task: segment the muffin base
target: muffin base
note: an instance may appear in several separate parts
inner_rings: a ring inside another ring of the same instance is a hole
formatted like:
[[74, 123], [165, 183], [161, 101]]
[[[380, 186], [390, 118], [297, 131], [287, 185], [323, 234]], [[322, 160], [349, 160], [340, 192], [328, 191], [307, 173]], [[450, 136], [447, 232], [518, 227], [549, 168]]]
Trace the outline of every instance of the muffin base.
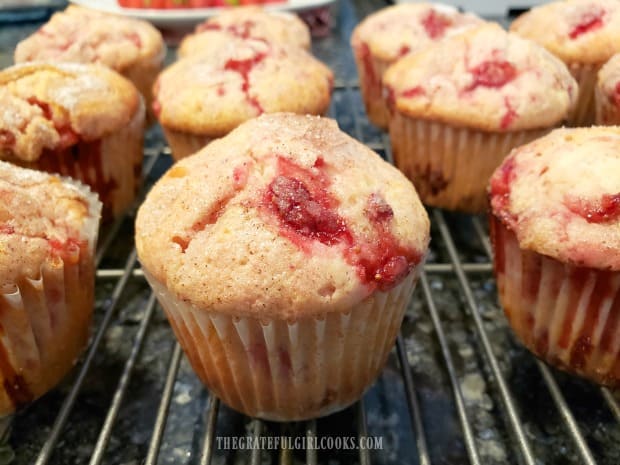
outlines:
[[375, 125], [382, 129], [388, 129], [390, 115], [386, 101], [383, 95], [382, 77], [387, 69], [392, 63], [373, 56], [366, 44], [362, 43], [356, 43], [353, 47], [353, 51], [358, 73], [360, 90], [369, 120]]
[[168, 128], [162, 126], [166, 139], [168, 143], [174, 160], [178, 161], [197, 152], [203, 148], [215, 138], [190, 133]]
[[275, 421], [303, 420], [326, 415], [345, 408], [359, 399], [380, 373], [393, 345], [418, 276], [418, 268], [396, 287], [387, 292], [376, 292], [349, 311], [328, 313], [321, 318], [303, 318], [293, 322], [273, 319], [265, 320], [253, 317], [235, 317], [195, 307], [172, 294], [164, 285], [145, 270], [145, 274], [167, 315], [172, 327], [194, 370], [205, 385], [227, 405], [248, 415]]
[[37, 280], [23, 276], [16, 280], [14, 292], [0, 294], [0, 325], [3, 329], [3, 336], [0, 340], [0, 416], [7, 415], [41, 396], [56, 385], [71, 369], [87, 344], [90, 332], [94, 300], [94, 254], [97, 237], [101, 204], [95, 195], [89, 192], [89, 217], [83, 227], [80, 244], [62, 256], [54, 256], [42, 265]]
[[598, 72], [601, 65], [574, 63], [568, 64], [569, 70], [577, 82], [579, 94], [575, 108], [568, 117], [567, 125], [573, 127], [587, 127], [592, 125], [595, 120], [595, 90]]
[[532, 251], [520, 249], [516, 236], [496, 217], [492, 215], [490, 220], [499, 298], [514, 333], [529, 350], [548, 363], [566, 371], [589, 379], [597, 383], [615, 387], [620, 386], [620, 272], [573, 266]]
[[120, 217], [132, 204], [141, 182], [143, 154], [144, 106], [141, 102], [140, 107], [129, 124], [115, 132], [93, 141], [80, 141], [64, 150], [45, 150], [37, 160], [30, 162], [10, 157], [5, 160], [23, 167], [68, 176], [90, 186], [99, 196], [104, 205], [102, 217], [105, 221]]
[[419, 119], [410, 118], [396, 111], [390, 119], [390, 136], [395, 164], [414, 184], [423, 204], [453, 210], [471, 213], [479, 213], [487, 210], [487, 198], [486, 189], [488, 181], [494, 171], [513, 148], [533, 140], [549, 132], [550, 128], [498, 133], [466, 128], [454, 127], [444, 123]]

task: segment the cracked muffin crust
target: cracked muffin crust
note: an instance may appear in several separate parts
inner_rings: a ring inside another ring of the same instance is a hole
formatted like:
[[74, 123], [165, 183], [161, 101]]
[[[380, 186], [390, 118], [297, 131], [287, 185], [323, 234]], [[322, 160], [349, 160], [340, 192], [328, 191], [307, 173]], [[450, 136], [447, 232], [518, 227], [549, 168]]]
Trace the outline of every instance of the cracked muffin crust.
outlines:
[[179, 46], [177, 54], [181, 57], [203, 53], [211, 53], [218, 48], [231, 41], [236, 42], [251, 39], [291, 46], [296, 46], [308, 50], [310, 49], [311, 39], [309, 30], [303, 21], [294, 14], [283, 12], [266, 11], [260, 7], [252, 6], [248, 7], [239, 7], [226, 11], [215, 17], [208, 19], [197, 26], [195, 32], [185, 37]]
[[391, 112], [390, 131], [396, 163], [415, 183], [424, 202], [436, 206], [473, 212], [484, 210], [486, 205], [485, 185], [492, 172], [511, 148], [538, 137], [567, 118], [575, 104], [578, 92], [576, 83], [563, 63], [539, 45], [506, 32], [496, 24], [486, 24], [449, 39], [417, 54], [403, 58], [386, 71], [384, 82]]
[[598, 72], [595, 90], [595, 123], [598, 125], [615, 125], [620, 124], [620, 53], [613, 56]]
[[573, 265], [620, 271], [620, 237], [611, 232], [620, 226], [620, 176], [614, 176], [620, 169], [620, 127], [598, 128], [558, 129], [546, 136], [514, 150], [492, 177], [490, 183], [491, 205], [493, 214], [498, 217], [516, 234], [521, 247]]
[[327, 67], [303, 50], [295, 47], [285, 47], [256, 40], [249, 39], [241, 43], [231, 43], [209, 55], [192, 56], [180, 60], [165, 70], [159, 77], [155, 85], [154, 110], [163, 128], [175, 159], [179, 159], [195, 152], [211, 140], [223, 136], [243, 122], [264, 113], [285, 111], [303, 114], [324, 114], [329, 106], [334, 75]]
[[144, 107], [140, 96], [131, 83], [116, 73], [102, 66], [67, 63], [55, 64], [39, 62], [17, 65], [0, 71], [0, 158], [22, 166], [72, 176], [91, 186], [105, 204], [107, 217], [121, 213], [132, 201], [140, 180]]
[[[230, 405], [247, 413], [273, 419], [299, 419], [322, 415], [352, 403], [376, 377], [391, 347], [429, 242], [429, 220], [409, 180], [374, 153], [340, 131], [334, 121], [319, 117], [275, 113], [246, 122], [227, 136], [212, 143], [196, 155], [180, 161], [157, 183], [138, 212], [136, 224], [136, 241], [139, 258], [185, 350], [203, 381]], [[259, 384], [254, 388], [246, 379], [227, 380], [221, 363], [221, 345], [226, 346], [226, 358]], [[360, 355], [354, 362], [340, 356], [350, 343]], [[320, 343], [315, 339], [320, 332], [325, 339]]]
[[106, 13], [72, 5], [65, 10], [54, 14], [49, 21], [36, 32], [19, 43], [15, 49], [14, 58], [16, 63], [39, 61], [94, 63], [102, 64], [120, 73], [131, 81], [144, 97], [148, 107], [150, 107], [152, 86], [157, 74], [161, 69], [165, 54], [165, 46], [161, 35], [157, 29], [147, 22]]
[[446, 5], [425, 3], [401, 4], [384, 8], [364, 19], [353, 31], [351, 42], [360, 80], [361, 91], [370, 120], [379, 127], [387, 128], [389, 115], [382, 93], [382, 77], [387, 68], [405, 55], [416, 53], [437, 42], [483, 23], [483, 20], [470, 13], [460, 14], [457, 9]]
[[578, 82], [580, 91], [579, 101], [570, 120], [572, 126], [587, 126], [594, 122], [594, 89], [596, 81], [596, 75], [601, 66], [615, 54], [620, 52], [620, 4], [613, 0], [564, 0], [538, 6], [517, 18], [512, 24], [510, 30], [521, 36], [537, 42], [564, 61]]
[[42, 395], [56, 384], [70, 369], [87, 342], [93, 305], [94, 283], [94, 254], [101, 205], [94, 194], [81, 184], [43, 173], [20, 168], [0, 161], [0, 251], [0, 326], [3, 335], [0, 345], [0, 415], [7, 415]]
[[495, 268], [500, 298], [512, 327], [528, 348], [552, 364], [600, 383], [616, 386], [620, 380], [620, 243], [616, 232], [620, 224], [620, 135], [619, 127], [594, 127], [575, 129], [559, 129], [542, 138], [514, 150], [496, 171], [490, 180], [491, 223]]
[[576, 83], [562, 62], [536, 44], [506, 32], [498, 25], [488, 24], [461, 34], [418, 54], [406, 57], [388, 69], [384, 79], [389, 102], [395, 112], [401, 112], [412, 117], [422, 117], [459, 126], [466, 126], [489, 131], [505, 131], [542, 128], [556, 125], [565, 119], [575, 100], [578, 92]]

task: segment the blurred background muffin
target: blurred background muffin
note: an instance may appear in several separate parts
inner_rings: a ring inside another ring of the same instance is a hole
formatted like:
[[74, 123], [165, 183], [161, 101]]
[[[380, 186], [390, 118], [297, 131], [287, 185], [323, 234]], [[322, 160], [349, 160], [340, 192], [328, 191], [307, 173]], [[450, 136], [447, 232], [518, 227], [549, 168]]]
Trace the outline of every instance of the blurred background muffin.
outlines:
[[357, 25], [352, 34], [351, 43], [358, 71], [360, 89], [370, 121], [382, 128], [387, 128], [389, 115], [382, 91], [382, 78], [387, 68], [403, 56], [423, 50], [430, 45], [450, 36], [460, 33], [483, 22], [479, 17], [468, 13], [463, 14], [453, 7], [439, 4], [423, 3], [401, 4], [384, 8], [370, 15]]
[[329, 107], [333, 82], [333, 75], [330, 69], [303, 49], [296, 47], [287, 47], [258, 40], [249, 39], [241, 42], [232, 42], [207, 54], [200, 54], [181, 59], [162, 72], [156, 82], [154, 91], [155, 97], [154, 106], [157, 117], [163, 128], [173, 156], [177, 160], [195, 152], [212, 140], [225, 135], [241, 123], [262, 114], [285, 111], [303, 114], [325, 114]]
[[579, 100], [569, 120], [571, 126], [588, 126], [593, 123], [595, 114], [594, 91], [598, 69], [615, 54], [620, 52], [620, 3], [614, 0], [562, 0], [535, 7], [512, 22], [510, 30], [515, 33], [542, 45], [565, 62], [579, 85]]
[[595, 124], [600, 125], [616, 125], [620, 124], [620, 54], [616, 54], [597, 72], [597, 80], [594, 92], [595, 106]]
[[220, 47], [220, 41], [239, 39], [243, 40], [248, 39], [263, 40], [270, 43], [276, 43], [289, 46], [296, 46], [309, 50], [311, 42], [310, 31], [303, 21], [293, 13], [268, 11], [255, 6], [235, 8], [208, 19], [196, 27], [195, 32], [186, 36], [178, 47], [177, 53], [180, 57], [200, 53], [214, 49], [214, 42], [216, 47]]
[[489, 23], [443, 41], [418, 53], [403, 58], [387, 70], [384, 80], [391, 112], [389, 131], [396, 165], [414, 182], [423, 202], [428, 205], [472, 213], [484, 211], [487, 207], [486, 184], [492, 173], [512, 148], [539, 137], [566, 120], [577, 99], [577, 85], [564, 64], [538, 44], [508, 33], [496, 24]]
[[14, 55], [15, 63], [34, 61], [97, 63], [107, 66], [123, 75], [135, 85], [144, 98], [147, 109], [151, 108], [153, 82], [163, 65], [166, 49], [160, 32], [148, 22], [102, 12], [72, 5], [65, 10], [54, 14], [47, 23], [30, 36], [18, 43]]
[[55, 64], [34, 62], [12, 66], [0, 72], [0, 159], [26, 167], [70, 176], [88, 185], [98, 194], [104, 205], [104, 218], [119, 217], [131, 204], [140, 185], [143, 154], [144, 106], [142, 99], [134, 86], [119, 74], [103, 66], [72, 63]]

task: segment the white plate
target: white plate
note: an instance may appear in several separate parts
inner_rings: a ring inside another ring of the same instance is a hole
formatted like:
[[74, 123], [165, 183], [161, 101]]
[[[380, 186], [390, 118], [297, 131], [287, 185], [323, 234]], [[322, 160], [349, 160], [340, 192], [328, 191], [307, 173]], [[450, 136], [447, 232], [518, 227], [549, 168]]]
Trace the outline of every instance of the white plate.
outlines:
[[[125, 8], [119, 6], [116, 0], [69, 0], [73, 3], [102, 11], [124, 15], [130, 17], [147, 20], [157, 26], [172, 28], [189, 27], [198, 23], [209, 17], [217, 15], [222, 11], [234, 7], [224, 8], [171, 9], [165, 10]], [[267, 10], [284, 11], [301, 11], [330, 4], [336, 0], [286, 0], [285, 2], [263, 5]]]
[[[498, 18], [503, 18], [507, 16], [510, 10], [526, 10], [537, 5], [548, 2], [550, 0], [495, 0], [491, 1], [487, 0], [438, 0], [442, 3], [459, 7], [466, 11], [472, 12], [484, 17]], [[411, 3], [416, 0], [395, 0], [395, 3]]]

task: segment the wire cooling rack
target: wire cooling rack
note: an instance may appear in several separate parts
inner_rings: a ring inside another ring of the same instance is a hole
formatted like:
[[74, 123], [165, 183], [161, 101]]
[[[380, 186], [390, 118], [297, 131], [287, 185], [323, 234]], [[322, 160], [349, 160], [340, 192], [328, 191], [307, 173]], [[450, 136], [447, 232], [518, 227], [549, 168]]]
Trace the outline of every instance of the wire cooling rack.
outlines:
[[[440, 210], [429, 210], [432, 226], [431, 252], [384, 373], [359, 403], [340, 413], [322, 419], [288, 424], [273, 423], [245, 417], [227, 408], [204, 389], [191, 370], [140, 270], [133, 244], [133, 224], [136, 209], [153, 182], [172, 164], [159, 128], [153, 128], [147, 136], [144, 169], [145, 187], [128, 215], [102, 231], [98, 252], [95, 324], [89, 348], [67, 381], [12, 419], [5, 446], [0, 449], [0, 463], [33, 464], [205, 465], [210, 464], [423, 464], [593, 464], [616, 465], [620, 463], [620, 408], [614, 393], [549, 368], [524, 350], [514, 339], [497, 304], [485, 217], [448, 214]], [[352, 28], [363, 15], [384, 5], [378, 2], [341, 0], [338, 9], [338, 27], [330, 36], [315, 43], [314, 52], [334, 69], [337, 79], [330, 112], [344, 130], [392, 161], [388, 137], [370, 125], [364, 115], [348, 40]], [[224, 439], [242, 436], [305, 438], [308, 442], [322, 438], [376, 438], [382, 447], [372, 450], [323, 449], [282, 447], [250, 450], [226, 447]]]

